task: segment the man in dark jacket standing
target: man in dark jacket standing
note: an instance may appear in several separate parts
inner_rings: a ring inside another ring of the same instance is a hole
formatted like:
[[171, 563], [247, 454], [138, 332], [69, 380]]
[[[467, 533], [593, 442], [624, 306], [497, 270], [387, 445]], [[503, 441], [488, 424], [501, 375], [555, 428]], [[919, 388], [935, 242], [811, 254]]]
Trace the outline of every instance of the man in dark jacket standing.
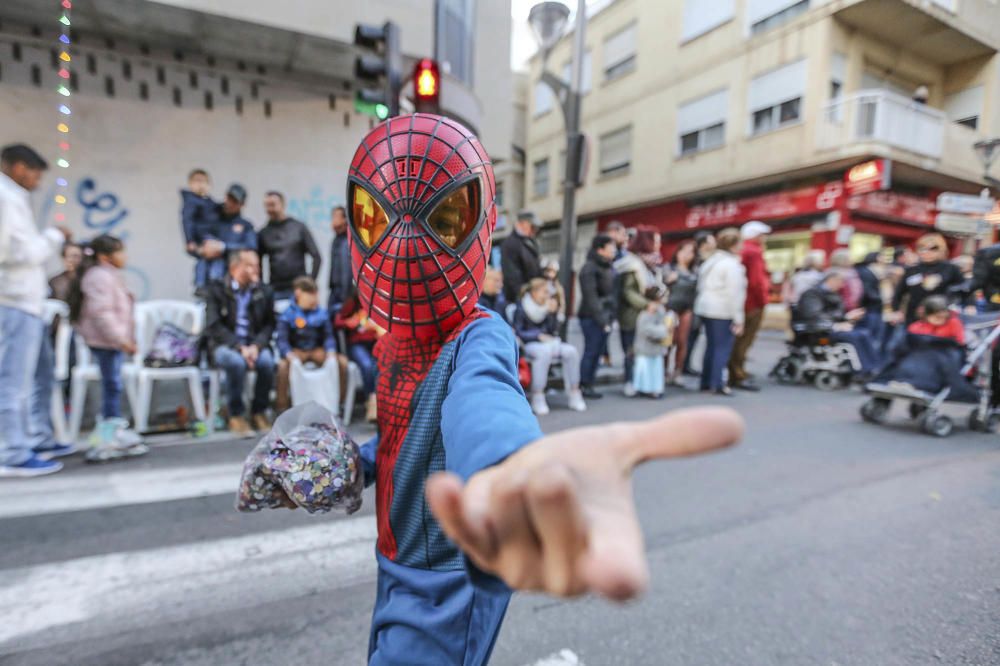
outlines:
[[598, 234], [592, 241], [588, 257], [579, 274], [581, 301], [577, 314], [584, 337], [584, 348], [580, 367], [581, 389], [585, 399], [597, 399], [603, 397], [593, 386], [600, 357], [604, 352], [608, 336], [612, 326], [614, 317], [614, 271], [612, 266], [617, 250], [617, 245], [610, 235]]
[[[307, 275], [316, 280], [321, 264], [321, 256], [317, 246], [306, 225], [301, 222], [286, 216], [284, 196], [279, 192], [271, 191], [266, 194], [264, 203], [269, 222], [258, 236], [258, 246], [261, 258], [267, 257], [269, 270], [269, 286], [273, 289], [275, 300], [288, 300], [292, 294], [292, 284], [296, 278]], [[307, 254], [311, 259], [311, 267], [307, 272], [306, 261]]]
[[244, 415], [243, 389], [247, 371], [256, 371], [256, 381], [251, 409], [253, 427], [260, 431], [266, 431], [270, 426], [265, 414], [267, 409], [276, 366], [270, 344], [275, 327], [274, 300], [270, 288], [260, 284], [260, 263], [257, 253], [251, 250], [238, 250], [229, 254], [227, 276], [222, 280], [210, 283], [205, 289], [206, 309], [205, 336], [213, 363], [226, 374], [230, 431], [244, 437], [253, 433]]
[[332, 209], [331, 225], [334, 236], [331, 247], [329, 282], [329, 290], [328, 309], [331, 317], [335, 317], [353, 291], [354, 286], [348, 238], [349, 233], [346, 210], [343, 206], [338, 206]]
[[523, 211], [518, 214], [513, 233], [501, 244], [501, 259], [505, 298], [508, 303], [515, 303], [519, 300], [521, 288], [533, 278], [541, 277], [540, 252], [535, 237], [541, 224], [533, 212]]
[[745, 367], [747, 356], [763, 322], [764, 311], [769, 299], [770, 281], [763, 255], [764, 243], [771, 230], [769, 226], [759, 221], [754, 220], [743, 225], [740, 230], [743, 246], [741, 258], [746, 271], [747, 282], [745, 312], [745, 323], [742, 333], [736, 338], [728, 366], [729, 372], [729, 383], [731, 387], [749, 391], [759, 391], [760, 387], [751, 381]]
[[867, 255], [864, 260], [856, 265], [855, 269], [862, 285], [862, 294], [859, 307], [865, 310], [864, 318], [858, 323], [858, 328], [867, 331], [875, 343], [882, 339], [884, 302], [882, 297], [880, 275], [876, 274], [880, 261], [880, 256], [878, 252], [872, 252]]

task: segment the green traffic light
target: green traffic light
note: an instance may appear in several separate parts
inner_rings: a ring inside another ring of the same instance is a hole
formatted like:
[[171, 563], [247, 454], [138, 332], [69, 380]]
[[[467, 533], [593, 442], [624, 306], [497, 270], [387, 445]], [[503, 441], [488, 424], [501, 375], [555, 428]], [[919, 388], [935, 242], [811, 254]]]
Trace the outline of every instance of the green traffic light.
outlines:
[[383, 120], [387, 118], [389, 114], [389, 110], [387, 105], [383, 104], [375, 104], [375, 114], [378, 119]]

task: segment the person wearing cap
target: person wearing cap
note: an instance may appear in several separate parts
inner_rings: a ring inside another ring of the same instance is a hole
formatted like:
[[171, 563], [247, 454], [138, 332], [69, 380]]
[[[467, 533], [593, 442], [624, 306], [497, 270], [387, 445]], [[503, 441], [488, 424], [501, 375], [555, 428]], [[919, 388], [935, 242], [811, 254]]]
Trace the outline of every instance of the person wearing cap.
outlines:
[[771, 231], [770, 227], [762, 222], [755, 220], [742, 225], [740, 232], [742, 243], [741, 259], [745, 269], [747, 283], [744, 326], [742, 332], [736, 338], [728, 366], [730, 387], [750, 391], [759, 391], [760, 387], [751, 381], [745, 367], [748, 353], [758, 333], [763, 320], [764, 310], [769, 300], [770, 281], [763, 255], [764, 242]]
[[508, 303], [514, 303], [520, 300], [522, 287], [535, 278], [543, 276], [540, 261], [540, 253], [536, 238], [541, 223], [532, 211], [521, 211], [517, 217], [513, 232], [501, 244], [501, 264], [504, 280], [504, 296]]
[[225, 198], [218, 208], [218, 216], [213, 235], [219, 245], [213, 243], [204, 245], [201, 251], [202, 257], [199, 261], [205, 262], [204, 273], [209, 281], [222, 279], [226, 272], [226, 258], [229, 253], [238, 250], [257, 250], [257, 237], [253, 225], [241, 216], [247, 196], [246, 188], [236, 182], [227, 189]]

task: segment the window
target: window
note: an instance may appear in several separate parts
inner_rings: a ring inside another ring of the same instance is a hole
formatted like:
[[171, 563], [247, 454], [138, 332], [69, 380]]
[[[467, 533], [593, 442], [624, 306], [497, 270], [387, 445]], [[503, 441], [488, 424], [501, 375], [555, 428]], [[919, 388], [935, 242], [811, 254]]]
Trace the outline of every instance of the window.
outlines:
[[734, 18], [734, 0], [685, 0], [682, 27], [681, 41], [686, 42], [706, 33]]
[[605, 176], [628, 172], [631, 161], [631, 125], [600, 136], [599, 144], [600, 160], [600, 175]]
[[748, 107], [750, 111], [750, 124], [749, 131], [751, 135], [763, 133], [796, 122], [801, 118], [802, 104], [806, 83], [806, 60], [803, 59], [755, 77], [750, 84], [748, 94]]
[[549, 162], [548, 157], [534, 162], [533, 185], [533, 193], [534, 197], [539, 198], [548, 196], [549, 190]]
[[604, 40], [603, 48], [604, 80], [612, 80], [633, 71], [636, 65], [636, 49], [637, 23], [632, 23]]
[[758, 34], [772, 29], [808, 11], [810, 4], [809, 0], [749, 0], [747, 11], [751, 34]]
[[685, 155], [721, 146], [725, 143], [725, 122], [728, 111], [728, 90], [721, 90], [684, 103], [678, 107], [678, 119], [679, 155]]
[[957, 92], [947, 96], [944, 103], [945, 112], [951, 121], [974, 130], [978, 129], [980, 116], [984, 105], [984, 89], [982, 85]]
[[[581, 94], [589, 93], [592, 88], [592, 72], [591, 51], [585, 51], [583, 57], [583, 63], [580, 87]], [[562, 69], [562, 79], [568, 83], [571, 83], [571, 62], [566, 62]]]
[[504, 186], [503, 182], [497, 182], [495, 189], [495, 197], [494, 199], [496, 207], [499, 209], [503, 207], [504, 193]]
[[436, 0], [436, 58], [446, 72], [470, 87], [473, 83], [473, 39], [475, 32], [475, 0]]
[[539, 116], [551, 111], [554, 105], [554, 96], [550, 88], [543, 81], [539, 80], [535, 85], [534, 90], [534, 115]]

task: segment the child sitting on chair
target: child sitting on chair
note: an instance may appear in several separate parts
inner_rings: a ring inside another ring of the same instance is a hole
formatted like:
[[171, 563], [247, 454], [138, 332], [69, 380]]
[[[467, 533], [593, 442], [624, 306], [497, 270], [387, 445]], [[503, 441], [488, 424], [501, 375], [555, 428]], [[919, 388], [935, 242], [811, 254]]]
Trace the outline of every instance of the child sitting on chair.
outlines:
[[303, 363], [311, 362], [323, 367], [328, 360], [341, 366], [340, 376], [343, 381], [347, 360], [336, 355], [336, 343], [328, 310], [319, 306], [318, 284], [310, 277], [299, 277], [293, 283], [294, 301], [279, 317], [277, 329], [277, 341], [281, 360], [278, 366], [276, 386], [276, 411], [280, 413], [290, 408], [290, 371], [294, 358]]

